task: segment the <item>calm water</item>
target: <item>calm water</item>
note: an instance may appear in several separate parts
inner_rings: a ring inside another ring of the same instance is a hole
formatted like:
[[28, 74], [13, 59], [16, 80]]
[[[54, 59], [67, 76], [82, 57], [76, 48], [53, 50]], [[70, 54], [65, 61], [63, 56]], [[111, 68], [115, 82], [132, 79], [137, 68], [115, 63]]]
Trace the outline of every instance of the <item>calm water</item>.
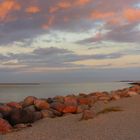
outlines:
[[49, 84], [31, 85], [20, 85], [4, 86], [0, 86], [0, 102], [15, 101], [19, 101], [30, 95], [42, 98], [51, 97], [58, 95], [79, 94], [77, 93], [88, 93], [96, 91], [109, 91], [118, 89], [127, 87], [130, 86], [126, 83], [118, 82], [102, 83], [104, 82], [100, 83], [82, 83], [64, 84]]

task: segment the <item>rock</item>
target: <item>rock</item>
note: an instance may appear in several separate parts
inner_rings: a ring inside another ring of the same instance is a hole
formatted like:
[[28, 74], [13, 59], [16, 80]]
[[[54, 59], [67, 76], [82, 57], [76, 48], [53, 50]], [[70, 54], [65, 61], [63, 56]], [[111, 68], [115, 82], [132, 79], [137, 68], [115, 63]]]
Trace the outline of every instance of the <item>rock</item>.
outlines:
[[8, 106], [12, 108], [21, 109], [22, 107], [19, 103], [15, 102], [11, 102], [7, 103]]
[[63, 113], [76, 113], [77, 111], [77, 105], [68, 104], [64, 106], [66, 107], [63, 109]]
[[79, 105], [77, 108], [77, 112], [75, 113], [81, 113], [85, 110], [88, 110], [89, 108], [89, 106], [87, 105]]
[[92, 101], [91, 98], [87, 97], [80, 97], [78, 98], [78, 102], [81, 106], [82, 104], [89, 105], [93, 102]]
[[50, 106], [48, 102], [44, 100], [43, 100], [38, 99], [34, 101], [34, 103], [35, 107], [39, 110], [43, 110], [51, 108], [50, 107]]
[[12, 126], [8, 123], [9, 122], [1, 118], [0, 119], [0, 134], [2, 134], [6, 133], [11, 132], [12, 128]]
[[82, 115], [81, 120], [85, 120], [92, 119], [95, 117], [95, 112], [90, 110], [84, 110]]
[[54, 118], [55, 116], [56, 115], [52, 112], [54, 111], [48, 110], [43, 110], [41, 111], [43, 118]]
[[43, 116], [41, 112], [39, 111], [35, 112], [33, 114], [33, 122], [37, 121], [43, 118]]
[[4, 116], [2, 117], [6, 117], [11, 113], [12, 109], [12, 108], [6, 105], [0, 105], [0, 113]]
[[25, 98], [23, 102], [23, 107], [26, 107], [34, 104], [35, 100], [37, 100], [37, 98], [33, 96], [29, 96]]
[[53, 110], [54, 109], [59, 112], [63, 112], [63, 110], [65, 107], [65, 105], [63, 103], [59, 102], [52, 102], [54, 103], [50, 104], [50, 106]]
[[36, 109], [34, 105], [31, 105], [26, 107], [25, 106], [24, 110], [34, 112], [36, 112]]
[[13, 110], [10, 114], [8, 118], [8, 119], [10, 123], [10, 124], [14, 125], [22, 123], [30, 123], [34, 122], [34, 116], [33, 112], [28, 111], [20, 109], [18, 110]]
[[94, 96], [98, 97], [98, 98], [103, 96], [107, 96], [109, 94], [106, 92], [93, 92], [95, 93], [90, 93], [89, 96]]
[[127, 94], [131, 97], [132, 96], [138, 95], [138, 93], [133, 91], [129, 91]]
[[77, 99], [75, 96], [66, 96], [64, 99], [64, 104], [66, 104], [77, 105], [78, 104]]

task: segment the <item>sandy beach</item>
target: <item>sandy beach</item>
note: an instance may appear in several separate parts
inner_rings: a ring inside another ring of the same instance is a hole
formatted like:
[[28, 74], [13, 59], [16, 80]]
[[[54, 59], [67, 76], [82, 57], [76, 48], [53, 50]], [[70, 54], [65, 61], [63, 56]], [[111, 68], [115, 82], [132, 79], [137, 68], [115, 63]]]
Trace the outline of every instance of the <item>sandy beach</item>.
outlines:
[[140, 132], [139, 134], [140, 126], [140, 111], [139, 107], [140, 103], [140, 96], [138, 95], [130, 98], [125, 98], [115, 101], [110, 102], [106, 104], [101, 102], [102, 103], [99, 103], [95, 104], [95, 110], [99, 111], [107, 107], [116, 107], [116, 106], [120, 107], [124, 110], [123, 111], [115, 112], [111, 112], [106, 114], [102, 114], [98, 116], [97, 116], [93, 119], [85, 121], [79, 121], [80, 117], [81, 119], [81, 114], [75, 115], [68, 115], [64, 117], [56, 118], [54, 119], [48, 118], [35, 122], [32, 127], [28, 128], [22, 130], [17, 132], [11, 133], [1, 136], [1, 140], [28, 140], [26, 139], [35, 140], [140, 140]]

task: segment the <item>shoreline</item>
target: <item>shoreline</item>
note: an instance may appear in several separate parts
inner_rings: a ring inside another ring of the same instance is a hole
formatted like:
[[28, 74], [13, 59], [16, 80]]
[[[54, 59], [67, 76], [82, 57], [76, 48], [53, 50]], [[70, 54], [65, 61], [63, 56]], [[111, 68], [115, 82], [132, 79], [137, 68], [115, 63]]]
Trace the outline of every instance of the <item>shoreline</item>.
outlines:
[[19, 86], [17, 85], [21, 86], [24, 85], [22, 86], [27, 85], [40, 85], [42, 83], [0, 83], [0, 86]]
[[86, 84], [80, 83], [58, 84], [47, 84], [49, 83], [44, 84], [29, 86], [31, 85], [17, 85], [19, 86], [14, 85], [0, 86], [1, 93], [0, 94], [0, 102], [4, 103], [5, 102], [9, 102], [13, 100], [14, 101], [18, 102], [22, 100], [29, 95], [31, 96], [35, 96], [38, 98], [44, 98], [53, 97], [58, 95], [61, 96], [65, 96], [69, 94], [73, 94], [78, 95], [78, 93], [84, 93], [88, 94], [88, 93], [100, 91], [101, 92], [106, 91], [108, 92], [119, 89], [126, 88], [130, 87], [131, 85], [127, 83], [115, 82], [104, 82], [98, 83], [99, 82], [95, 83], [84, 83]]
[[[115, 91], [112, 91], [111, 94], [108, 92], [94, 92], [89, 94], [85, 94], [81, 93], [77, 95], [57, 96], [52, 98], [41, 99], [31, 96], [26, 97], [23, 101], [19, 102], [15, 102], [1, 103], [0, 106], [0, 133], [3, 134], [11, 132], [10, 134], [16, 134], [21, 132], [16, 132], [14, 131], [20, 130], [24, 130], [24, 128], [31, 127], [33, 122], [38, 123], [36, 122], [41, 122], [37, 120], [44, 120], [44, 118], [56, 119], [59, 118], [65, 118], [65, 116], [70, 116], [70, 114], [73, 114], [74, 116], [81, 115], [80, 120], [87, 120], [96, 118], [97, 114], [105, 112], [117, 112], [122, 111], [123, 113], [123, 108], [112, 108], [108, 108], [104, 110], [99, 111], [96, 107], [96, 105], [100, 103], [105, 105], [108, 104], [112, 104], [112, 103], [117, 101], [121, 103], [122, 105], [122, 100], [120, 99], [127, 99], [134, 96], [139, 98], [140, 92], [140, 83], [133, 83], [131, 87], [122, 89], [119, 89]], [[46, 139], [41, 139], [44, 140]]]

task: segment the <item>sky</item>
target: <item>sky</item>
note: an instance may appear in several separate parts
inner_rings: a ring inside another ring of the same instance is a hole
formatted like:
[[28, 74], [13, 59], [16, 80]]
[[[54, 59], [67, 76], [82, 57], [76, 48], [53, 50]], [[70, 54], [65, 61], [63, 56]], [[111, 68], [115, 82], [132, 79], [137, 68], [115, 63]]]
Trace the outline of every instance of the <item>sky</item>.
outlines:
[[0, 82], [58, 82], [99, 81], [131, 80], [140, 80], [140, 0], [64, 0], [0, 0]]

